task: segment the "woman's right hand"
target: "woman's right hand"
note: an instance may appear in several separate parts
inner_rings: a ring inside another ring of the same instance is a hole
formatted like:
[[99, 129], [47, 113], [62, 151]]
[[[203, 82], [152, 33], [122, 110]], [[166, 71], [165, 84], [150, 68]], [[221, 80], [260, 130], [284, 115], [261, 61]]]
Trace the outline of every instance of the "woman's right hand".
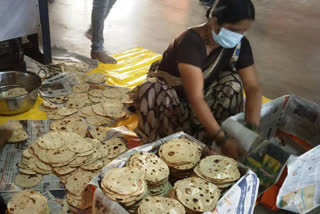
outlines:
[[240, 144], [233, 139], [229, 138], [227, 138], [221, 145], [220, 147], [223, 154], [227, 156], [236, 160], [240, 160], [242, 157], [246, 155], [246, 151], [242, 148]]

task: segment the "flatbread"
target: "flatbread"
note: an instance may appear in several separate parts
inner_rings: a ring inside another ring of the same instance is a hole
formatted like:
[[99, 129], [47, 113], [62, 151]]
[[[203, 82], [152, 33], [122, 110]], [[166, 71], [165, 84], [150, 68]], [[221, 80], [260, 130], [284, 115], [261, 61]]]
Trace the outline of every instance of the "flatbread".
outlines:
[[76, 208], [81, 209], [81, 200], [76, 199], [72, 194], [67, 194], [67, 201], [71, 206]]
[[70, 193], [75, 196], [81, 195], [81, 194], [85, 187], [94, 176], [95, 174], [92, 172], [80, 169], [78, 169], [74, 172], [73, 172], [71, 176], [67, 177], [65, 185], [66, 190]]
[[19, 171], [23, 174], [32, 175], [36, 175], [37, 173], [32, 170], [29, 169], [19, 168]]
[[46, 149], [58, 149], [65, 145], [65, 143], [63, 139], [62, 134], [58, 132], [50, 132], [40, 137], [36, 142], [41, 148]]
[[98, 84], [104, 83], [106, 80], [106, 75], [101, 73], [94, 73], [87, 76], [87, 81], [91, 83]]
[[103, 142], [104, 145], [107, 146], [108, 150], [108, 158], [110, 158], [110, 159], [118, 157], [120, 154], [124, 153], [127, 149], [126, 145], [124, 141], [124, 139], [120, 138], [113, 138], [109, 140]]
[[73, 114], [79, 111], [77, 110], [79, 109], [74, 108], [70, 108], [62, 107], [58, 109], [57, 112], [59, 114], [63, 116], [68, 116]]
[[107, 131], [105, 127], [103, 127], [97, 126], [99, 127], [95, 127], [89, 130], [90, 135], [95, 139], [96, 139], [102, 142], [103, 141], [104, 141], [107, 135]]
[[53, 171], [57, 173], [59, 175], [65, 175], [70, 173], [76, 170], [78, 168], [73, 168], [68, 166], [64, 166], [62, 167], [58, 167], [53, 169]]
[[38, 174], [34, 175], [18, 174], [15, 178], [15, 184], [23, 188], [27, 188], [35, 186], [39, 184], [42, 180], [42, 175]]
[[79, 117], [75, 117], [73, 118], [66, 118], [59, 120], [54, 121], [50, 126], [51, 130], [56, 131], [66, 132], [71, 133], [75, 133], [82, 137], [85, 137], [88, 129], [88, 126], [86, 122], [84, 121]]
[[129, 167], [137, 167], [137, 168], [145, 170], [146, 174], [145, 176], [145, 180], [149, 183], [149, 182], [154, 183], [158, 183], [167, 179], [168, 179], [169, 175], [169, 169], [166, 163], [157, 156], [152, 153], [144, 152], [139, 152], [130, 157], [128, 164]]
[[81, 83], [83, 84], [79, 84], [72, 87], [73, 94], [74, 93], [81, 93], [86, 92], [88, 91], [90, 87], [89, 84], [85, 83]]
[[113, 88], [109, 87], [104, 90], [103, 95], [104, 96], [108, 98], [121, 98], [123, 95], [128, 93], [129, 91], [129, 89], [119, 87], [115, 87]]
[[103, 97], [103, 90], [101, 89], [93, 89], [89, 91], [88, 94], [90, 96], [99, 97]]
[[141, 189], [141, 187], [145, 185], [144, 180], [144, 170], [141, 170], [137, 168], [132, 168], [124, 167], [122, 168], [113, 168], [106, 172], [101, 182], [101, 186], [105, 189], [107, 189], [113, 192], [118, 194], [129, 195], [135, 193]]
[[88, 96], [88, 98], [91, 102], [96, 103], [100, 103], [102, 100], [102, 98], [100, 97]]
[[24, 141], [28, 138], [28, 134], [23, 130], [25, 129], [16, 129], [18, 130], [14, 130], [11, 137], [9, 138], [8, 143], [16, 143]]
[[214, 210], [215, 207], [220, 196], [220, 191], [217, 186], [211, 183], [200, 178], [194, 177], [190, 177], [192, 178], [188, 178], [175, 182], [174, 189], [176, 193], [177, 198], [184, 206], [193, 211], [200, 212], [205, 212]]
[[91, 104], [90, 106], [88, 106], [81, 108], [81, 113], [82, 113], [88, 116], [95, 116], [96, 115], [93, 111]]
[[58, 107], [58, 106], [47, 101], [45, 99], [42, 103], [43, 106], [50, 109], [57, 109]]
[[[88, 141], [87, 142], [91, 143], [93, 146], [93, 148], [96, 148], [101, 144], [99, 140], [95, 139], [87, 138], [84, 139]], [[79, 157], [79, 154], [78, 155]]]
[[67, 102], [66, 106], [68, 106], [72, 104], [72, 105], [76, 105], [73, 107], [79, 108], [83, 107], [86, 104], [91, 104], [91, 102], [88, 97], [88, 94], [86, 93], [75, 93], [77, 94], [72, 94], [68, 97], [70, 97], [69, 102]]
[[162, 214], [166, 213], [171, 214], [184, 214], [186, 213], [185, 209], [182, 204], [178, 201], [174, 199], [162, 197], [146, 197], [141, 203], [138, 209], [137, 213], [140, 214]]
[[88, 164], [84, 165], [81, 165], [80, 168], [86, 170], [92, 171], [100, 169], [103, 167], [104, 167], [104, 161], [100, 160], [98, 160], [93, 163]]
[[185, 165], [188, 167], [183, 167], [183, 170], [189, 169], [193, 167], [200, 159], [202, 152], [202, 147], [196, 143], [189, 140], [185, 138], [175, 138], [170, 140], [166, 143], [160, 146], [159, 150], [159, 154], [160, 158], [164, 160], [168, 165], [174, 168], [177, 166], [181, 166]]
[[236, 161], [231, 158], [219, 155], [210, 155], [212, 156], [208, 156], [200, 161], [198, 169], [193, 171], [197, 174], [197, 175], [214, 182], [221, 183], [227, 183], [232, 182], [240, 178], [240, 173], [238, 169], [238, 165]]
[[104, 114], [106, 114], [103, 116], [108, 116], [112, 118], [119, 119], [120, 119], [126, 116], [127, 114], [124, 109], [124, 106], [122, 104], [118, 103], [109, 103], [105, 102], [101, 104], [103, 109]]
[[46, 198], [39, 192], [34, 190], [23, 190], [13, 195], [11, 199], [8, 204], [8, 212], [14, 214], [50, 214], [50, 210], [48, 206], [48, 202]]
[[101, 116], [108, 116], [108, 115], [104, 110], [103, 106], [100, 102], [99, 104], [96, 104], [92, 106], [92, 109], [95, 114]]
[[62, 104], [68, 101], [69, 99], [69, 97], [67, 96], [59, 96], [52, 98], [48, 98], [48, 100], [54, 103], [58, 104]]
[[110, 118], [99, 116], [90, 116], [86, 118], [87, 122], [92, 125], [95, 126], [99, 126], [106, 125], [111, 126], [114, 122], [115, 121]]
[[15, 87], [17, 88], [13, 88], [8, 90], [1, 93], [0, 92], [0, 97], [8, 98], [20, 96], [28, 94], [28, 92], [25, 88], [19, 87]]
[[29, 158], [33, 157], [33, 156], [32, 152], [30, 148], [27, 148], [27, 149], [23, 151], [23, 157], [25, 158]]
[[[89, 156], [89, 155], [85, 156], [81, 156], [83, 157], [77, 156], [75, 157], [74, 160], [69, 163], [68, 166], [73, 167], [77, 167], [82, 165], [88, 160]], [[92, 151], [93, 153], [93, 150], [89, 150]]]
[[56, 109], [52, 109], [45, 107], [42, 103], [39, 107], [39, 110], [44, 112], [48, 112], [46, 113], [51, 112], [56, 112]]
[[68, 142], [67, 145], [68, 150], [78, 153], [83, 153], [93, 149], [93, 145], [85, 140], [85, 139], [76, 134], [72, 133], [68, 133], [64, 139], [64, 140]]
[[58, 114], [57, 111], [54, 111], [50, 112], [46, 112], [46, 115], [48, 119], [54, 120], [58, 120], [64, 118], [65, 116]]
[[53, 150], [48, 150], [47, 155], [47, 157], [50, 163], [58, 163], [65, 162], [69, 161], [73, 159], [76, 153], [66, 148], [59, 148], [61, 149]]

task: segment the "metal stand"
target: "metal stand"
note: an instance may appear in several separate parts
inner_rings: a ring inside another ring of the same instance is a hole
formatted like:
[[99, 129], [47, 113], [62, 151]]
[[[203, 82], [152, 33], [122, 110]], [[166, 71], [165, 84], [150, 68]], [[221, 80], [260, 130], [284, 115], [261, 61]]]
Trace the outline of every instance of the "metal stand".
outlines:
[[28, 36], [30, 43], [26, 44], [24, 47], [24, 51], [25, 55], [26, 55], [37, 61], [38, 61], [43, 64], [50, 64], [52, 61], [51, 47], [50, 30], [49, 22], [48, 5], [48, 1], [44, 0], [39, 0], [39, 10], [42, 36], [42, 40], [43, 54], [40, 50], [39, 45], [39, 35], [37, 34], [33, 34]]

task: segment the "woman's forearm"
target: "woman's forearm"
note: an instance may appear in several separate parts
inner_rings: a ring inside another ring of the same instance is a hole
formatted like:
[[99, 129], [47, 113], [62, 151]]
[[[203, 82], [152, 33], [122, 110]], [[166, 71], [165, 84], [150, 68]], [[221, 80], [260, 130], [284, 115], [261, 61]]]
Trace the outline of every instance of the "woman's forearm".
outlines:
[[[220, 128], [219, 124], [218, 124], [213, 115], [210, 109], [205, 100], [201, 98], [196, 98], [198, 99], [193, 99], [193, 101], [190, 101], [191, 107], [193, 111], [202, 125], [204, 126], [208, 133], [213, 137]], [[222, 133], [221, 133], [222, 135], [224, 134]]]
[[251, 90], [250, 91], [250, 92], [246, 94], [247, 98], [246, 96], [245, 114], [245, 118], [248, 124], [253, 125], [259, 125], [260, 121], [260, 113], [261, 109], [262, 97], [261, 89], [260, 88], [256, 88]]

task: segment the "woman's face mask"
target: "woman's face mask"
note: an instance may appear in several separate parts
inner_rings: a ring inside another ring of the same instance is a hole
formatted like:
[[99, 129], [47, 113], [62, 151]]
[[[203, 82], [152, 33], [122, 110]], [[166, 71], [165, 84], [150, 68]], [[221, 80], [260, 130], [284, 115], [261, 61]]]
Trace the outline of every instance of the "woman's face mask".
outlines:
[[213, 30], [212, 35], [213, 33], [213, 38], [215, 41], [217, 43], [224, 48], [233, 48], [240, 42], [243, 37], [243, 34], [237, 33], [224, 28], [221, 28], [221, 29], [219, 33], [220, 34], [216, 34]]

